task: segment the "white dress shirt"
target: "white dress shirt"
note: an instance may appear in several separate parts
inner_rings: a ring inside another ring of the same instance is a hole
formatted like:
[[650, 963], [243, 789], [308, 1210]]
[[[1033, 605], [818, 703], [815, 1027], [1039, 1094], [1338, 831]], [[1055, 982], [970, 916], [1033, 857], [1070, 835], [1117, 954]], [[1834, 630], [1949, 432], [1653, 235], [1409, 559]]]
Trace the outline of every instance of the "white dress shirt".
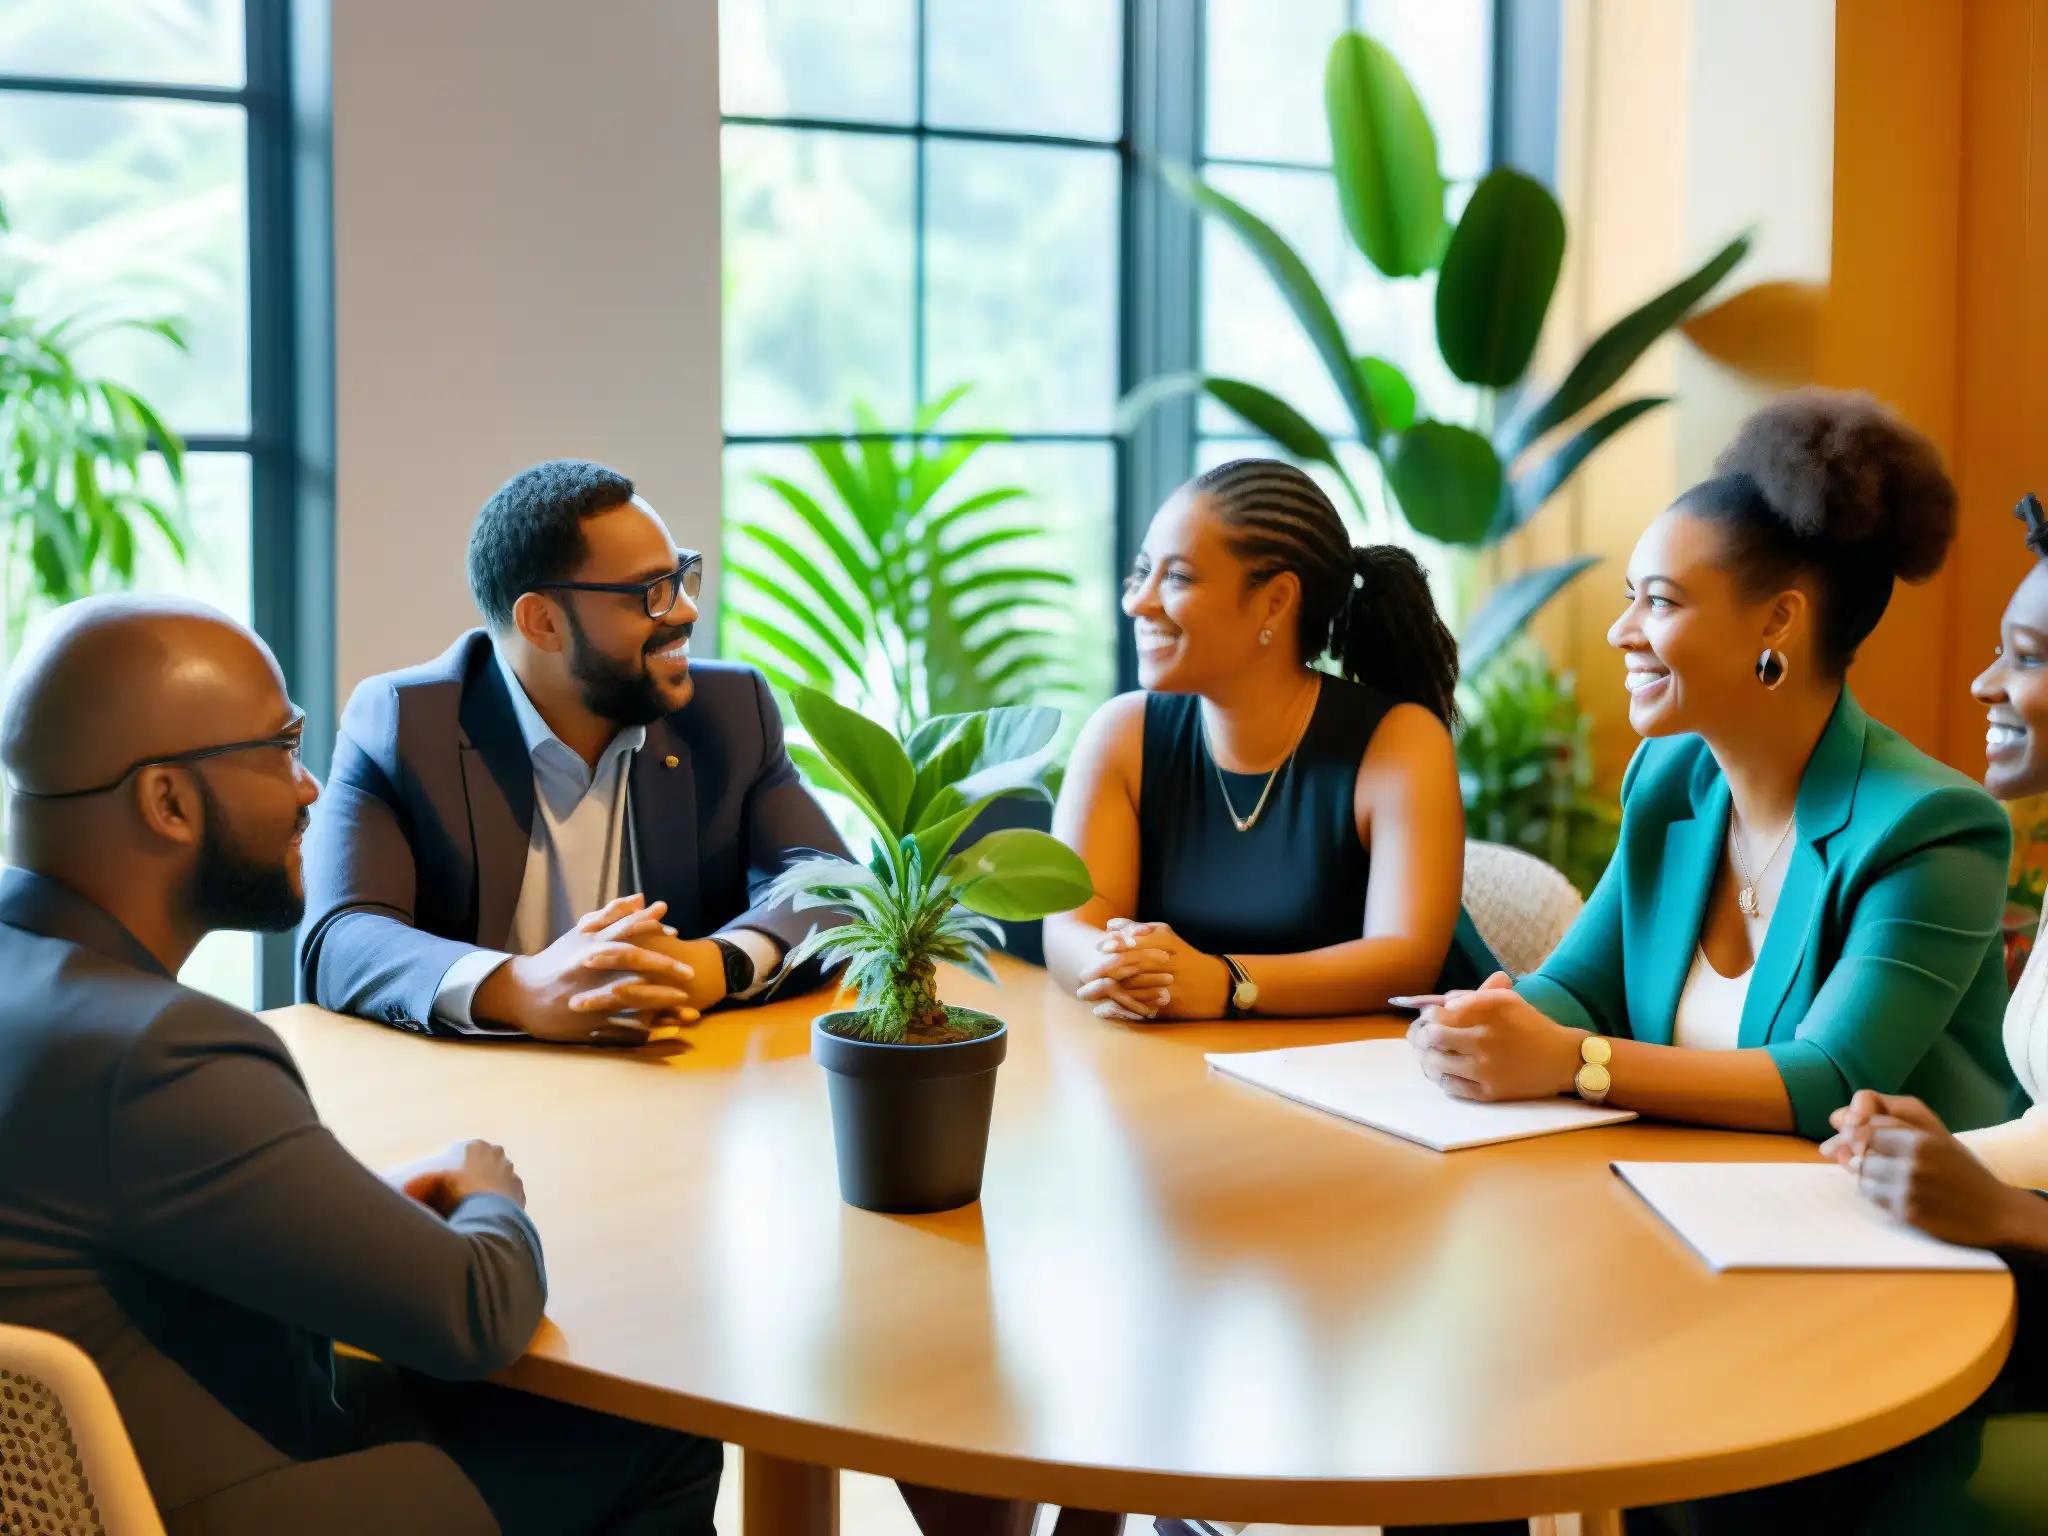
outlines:
[[[516, 953], [530, 956], [546, 948], [589, 913], [640, 887], [629, 807], [631, 761], [646, 739], [644, 726], [623, 727], [603, 751], [594, 770], [548, 727], [499, 650], [492, 653], [503, 677], [534, 772], [535, 799], [530, 845], [509, 939]], [[491, 1034], [520, 1032], [472, 1018], [471, 1005], [477, 987], [513, 954], [484, 948], [460, 958], [444, 973], [435, 993], [434, 1018], [465, 1033]], [[779, 944], [751, 929], [733, 929], [719, 935], [747, 953], [754, 966], [754, 983], [738, 997], [749, 997], [768, 982], [781, 959]]]

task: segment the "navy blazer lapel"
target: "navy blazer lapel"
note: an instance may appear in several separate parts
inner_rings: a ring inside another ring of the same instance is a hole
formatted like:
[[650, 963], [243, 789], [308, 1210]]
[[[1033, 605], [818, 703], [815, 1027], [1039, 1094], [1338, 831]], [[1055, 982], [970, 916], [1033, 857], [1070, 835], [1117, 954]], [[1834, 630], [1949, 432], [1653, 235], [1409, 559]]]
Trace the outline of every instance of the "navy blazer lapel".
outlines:
[[465, 683], [460, 710], [461, 731], [460, 758], [470, 822], [477, 883], [475, 942], [490, 948], [506, 947], [524, 876], [531, 837], [535, 793], [532, 765], [504, 679], [487, 639], [479, 647]]
[[660, 900], [668, 902], [667, 920], [687, 937], [698, 936], [701, 904], [695, 767], [689, 742], [666, 718], [648, 726], [645, 743], [633, 760], [630, 779], [631, 808], [640, 890], [650, 902]]
[[1677, 1006], [1698, 944], [1727, 826], [1729, 794], [1725, 779], [1714, 771], [1709, 782], [1694, 787], [1693, 816], [1674, 820], [1667, 826], [1662, 875], [1659, 881], [1656, 911], [1650, 931], [1655, 941], [1644, 946], [1642, 964], [1646, 971], [1642, 1010], [1630, 1008], [1631, 1026], [1637, 1038], [1654, 1044], [1670, 1044]]
[[1738, 1035], [1738, 1047], [1756, 1047], [1769, 1040], [1811, 945], [1811, 937], [1825, 903], [1827, 863], [1822, 844], [1848, 822], [1867, 735], [1867, 717], [1845, 688], [1808, 762], [1795, 804], [1795, 835], [1791, 861], [1750, 980]]

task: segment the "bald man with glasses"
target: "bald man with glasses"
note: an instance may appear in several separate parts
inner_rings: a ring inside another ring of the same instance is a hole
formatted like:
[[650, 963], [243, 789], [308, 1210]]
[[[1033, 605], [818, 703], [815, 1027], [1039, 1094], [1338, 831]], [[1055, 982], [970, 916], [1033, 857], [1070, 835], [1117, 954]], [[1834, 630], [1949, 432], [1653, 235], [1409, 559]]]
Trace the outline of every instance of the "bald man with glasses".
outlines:
[[[88, 600], [58, 613], [48, 637], [15, 665], [0, 735], [8, 786], [8, 860], [0, 891], [0, 1231], [0, 1322], [59, 1333], [90, 1353], [105, 1376], [169, 1532], [216, 1536], [625, 1532], [709, 1534], [722, 1457], [718, 1444], [530, 1397], [477, 1380], [517, 1360], [539, 1325], [546, 1294], [541, 1244], [513, 1166], [500, 1147], [475, 1140], [381, 1175], [357, 1162], [319, 1121], [287, 1048], [261, 1019], [174, 979], [201, 938], [218, 929], [285, 931], [304, 910], [300, 841], [320, 788], [298, 760], [303, 726], [269, 651], [240, 625], [201, 605], [126, 597]], [[335, 1339], [379, 1357], [336, 1360]]]
[[308, 916], [298, 943], [302, 997], [421, 1033], [479, 1037], [524, 1035], [574, 1044], [635, 1044], [718, 1005], [816, 984], [815, 965], [789, 972], [782, 959], [821, 916], [761, 899], [767, 885], [798, 855], [845, 847], [795, 772], [767, 684], [756, 669], [689, 658], [703, 559], [679, 546], [627, 477], [586, 461], [556, 460], [521, 471], [488, 500], [471, 532], [467, 575], [487, 627], [470, 631], [431, 663], [363, 682], [344, 711], [328, 788], [308, 834]]

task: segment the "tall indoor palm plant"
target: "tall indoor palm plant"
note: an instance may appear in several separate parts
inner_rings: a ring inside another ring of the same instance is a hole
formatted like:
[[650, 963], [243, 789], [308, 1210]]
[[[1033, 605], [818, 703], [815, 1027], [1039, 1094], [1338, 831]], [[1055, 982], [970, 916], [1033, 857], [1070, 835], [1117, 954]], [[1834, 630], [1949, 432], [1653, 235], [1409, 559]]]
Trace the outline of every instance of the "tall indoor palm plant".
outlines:
[[[1170, 166], [1164, 174], [1197, 208], [1241, 238], [1280, 291], [1335, 386], [1349, 421], [1377, 464], [1394, 501], [1417, 533], [1455, 547], [1490, 547], [1524, 526], [1602, 444], [1669, 398], [1644, 394], [1585, 418], [1653, 343], [1681, 322], [1745, 256], [1749, 237], [1736, 237], [1695, 271], [1615, 322], [1590, 344], [1556, 385], [1531, 389], [1526, 378], [1559, 276], [1567, 236], [1563, 211], [1545, 186], [1518, 171], [1498, 167], [1480, 181], [1454, 223], [1445, 211], [1450, 187], [1440, 168], [1435, 134], [1413, 86], [1391, 54], [1374, 39], [1355, 31], [1338, 38], [1328, 57], [1324, 88], [1335, 183], [1348, 233], [1370, 264], [1388, 278], [1415, 279], [1434, 272], [1436, 345], [1452, 376], [1476, 388], [1477, 407], [1467, 422], [1433, 418], [1400, 368], [1346, 338], [1329, 301], [1294, 248], [1262, 219], [1205, 181]], [[1368, 506], [1324, 432], [1279, 395], [1247, 381], [1186, 372], [1154, 379], [1126, 397], [1127, 423], [1172, 395], [1202, 390], [1288, 454], [1331, 469], [1365, 519]], [[1594, 562], [1582, 557], [1542, 568], [1499, 586], [1463, 627], [1461, 650], [1466, 675], [1476, 675], [1545, 602]]]
[[1056, 600], [1073, 579], [1065, 571], [1008, 557], [1004, 550], [1043, 534], [1039, 522], [1019, 515], [1030, 493], [1010, 484], [956, 497], [950, 487], [979, 451], [1005, 439], [993, 433], [938, 438], [944, 417], [970, 390], [964, 384], [920, 408], [900, 445], [866, 406], [854, 404], [855, 434], [806, 444], [819, 483], [811, 487], [772, 473], [754, 475], [776, 497], [767, 514], [734, 520], [725, 621], [726, 653], [759, 665], [781, 691], [816, 687], [894, 723], [905, 738], [922, 719], [1029, 703], [1072, 686], [1070, 659], [1057, 641]]

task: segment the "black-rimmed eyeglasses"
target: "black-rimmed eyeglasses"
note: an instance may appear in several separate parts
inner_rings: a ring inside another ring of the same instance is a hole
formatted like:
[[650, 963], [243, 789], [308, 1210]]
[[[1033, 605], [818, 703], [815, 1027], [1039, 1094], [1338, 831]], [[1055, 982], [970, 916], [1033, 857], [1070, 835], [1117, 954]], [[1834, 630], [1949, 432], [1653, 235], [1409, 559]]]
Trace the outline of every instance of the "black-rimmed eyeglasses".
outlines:
[[536, 583], [537, 589], [640, 595], [647, 617], [657, 621], [663, 619], [674, 609], [679, 597], [686, 596], [694, 602], [702, 590], [702, 554], [684, 550], [681, 564], [674, 570], [642, 583], [550, 582]]
[[146, 767], [182, 765], [239, 752], [264, 749], [283, 749], [294, 769], [299, 764], [305, 715], [300, 710], [283, 732], [271, 737], [227, 743], [179, 753], [143, 759], [131, 763], [114, 779], [92, 787], [61, 791], [42, 791], [11, 785], [11, 793], [21, 797], [45, 800], [62, 800], [88, 797], [106, 793], [118, 788], [137, 772]]

